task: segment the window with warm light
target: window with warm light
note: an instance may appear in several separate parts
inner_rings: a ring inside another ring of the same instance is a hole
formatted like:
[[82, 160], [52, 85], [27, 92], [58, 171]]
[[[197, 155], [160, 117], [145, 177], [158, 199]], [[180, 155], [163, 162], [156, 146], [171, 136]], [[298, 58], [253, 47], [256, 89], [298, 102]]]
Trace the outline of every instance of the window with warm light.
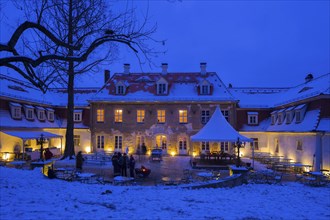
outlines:
[[104, 149], [104, 136], [102, 135], [98, 136], [97, 137], [97, 148], [100, 149]]
[[187, 123], [188, 119], [187, 110], [179, 110], [179, 123]]
[[122, 123], [123, 122], [122, 113], [123, 115], [123, 110], [121, 109], [116, 109], [115, 112], [115, 122], [118, 123]]
[[144, 123], [145, 114], [145, 110], [137, 110], [137, 123]]
[[157, 110], [157, 117], [158, 123], [165, 123], [165, 118], [166, 120], [165, 115], [165, 110]]
[[80, 135], [74, 135], [74, 146], [80, 146]]
[[97, 111], [97, 122], [104, 122], [104, 109], [97, 109], [96, 113]]
[[115, 149], [117, 150], [121, 150], [122, 148], [122, 136], [115, 136]]

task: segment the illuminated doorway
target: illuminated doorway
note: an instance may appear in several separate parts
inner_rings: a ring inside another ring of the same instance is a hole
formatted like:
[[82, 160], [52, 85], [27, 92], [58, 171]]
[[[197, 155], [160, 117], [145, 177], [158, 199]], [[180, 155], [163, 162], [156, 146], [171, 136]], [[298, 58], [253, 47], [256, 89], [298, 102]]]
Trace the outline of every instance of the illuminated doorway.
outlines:
[[155, 148], [159, 148], [163, 150], [163, 153], [166, 153], [167, 151], [167, 139], [165, 135], [157, 135], [156, 138], [156, 144]]

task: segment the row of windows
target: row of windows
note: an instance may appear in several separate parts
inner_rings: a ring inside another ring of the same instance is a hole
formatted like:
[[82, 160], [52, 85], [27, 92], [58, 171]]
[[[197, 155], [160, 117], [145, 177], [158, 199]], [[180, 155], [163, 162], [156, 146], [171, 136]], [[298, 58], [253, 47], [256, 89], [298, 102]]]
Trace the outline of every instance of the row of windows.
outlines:
[[[156, 91], [157, 95], [164, 95], [168, 94], [168, 84], [164, 79], [160, 79], [159, 82], [156, 83]], [[209, 82], [208, 81], [204, 81], [200, 87], [199, 89], [200, 89], [199, 91], [201, 95], [209, 95], [211, 92], [211, 87]], [[126, 90], [126, 86], [121, 82], [118, 82], [117, 86], [116, 84], [116, 94], [119, 95], [124, 95]]]
[[[47, 116], [48, 121], [54, 121], [54, 110], [50, 109], [45, 110], [44, 108], [40, 107], [26, 106], [24, 106], [25, 118], [28, 120], [34, 120], [35, 115], [34, 113], [35, 111], [37, 119], [41, 121], [45, 121]], [[22, 107], [20, 104], [16, 103], [12, 103], [11, 102], [10, 107], [12, 118], [17, 119], [22, 119], [23, 114], [22, 113]]]
[[[121, 109], [115, 109], [114, 112], [114, 121], [117, 123], [122, 123], [123, 121], [123, 110]], [[179, 117], [178, 119], [179, 123], [188, 123], [188, 111], [186, 110], [179, 110]], [[144, 123], [145, 117], [146, 115], [145, 110], [136, 110], [136, 122], [139, 123]], [[160, 123], [165, 123], [166, 121], [166, 111], [164, 110], [157, 110], [157, 122]], [[201, 113], [201, 120], [202, 124], [206, 124], [209, 121], [210, 117], [210, 111], [208, 110], [202, 110]], [[105, 113], [104, 109], [97, 109], [96, 112], [96, 118], [97, 122], [104, 122], [104, 118]], [[229, 111], [226, 110], [222, 112], [227, 121], [229, 120]]]

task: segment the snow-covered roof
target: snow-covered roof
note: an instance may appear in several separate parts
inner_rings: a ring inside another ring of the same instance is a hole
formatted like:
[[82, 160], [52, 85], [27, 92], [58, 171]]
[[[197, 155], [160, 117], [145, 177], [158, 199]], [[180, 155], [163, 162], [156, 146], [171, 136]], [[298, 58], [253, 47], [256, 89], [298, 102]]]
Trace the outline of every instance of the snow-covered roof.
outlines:
[[320, 95], [330, 95], [330, 73], [327, 73], [311, 80], [294, 87], [288, 88], [234, 88], [236, 87], [229, 88], [230, 93], [239, 101], [240, 108], [273, 108], [304, 100], [310, 98]]
[[43, 136], [43, 137], [47, 139], [52, 138], [61, 138], [62, 136], [63, 135], [59, 135], [48, 132], [42, 131], [30, 131], [32, 130], [26, 131], [21, 131], [13, 130], [9, 131], [3, 130], [0, 132], [2, 132], [11, 136], [19, 137], [20, 138], [24, 140], [26, 140], [40, 138], [42, 134]]
[[[67, 93], [65, 89], [49, 89], [45, 94], [40, 91], [34, 87], [31, 83], [20, 80], [1, 74], [0, 75], [0, 97], [4, 97], [13, 100], [28, 102], [35, 104], [53, 106], [63, 106], [61, 107], [67, 106]], [[98, 91], [98, 88], [76, 88], [75, 91], [74, 101], [76, 106], [86, 107], [89, 104], [87, 100], [94, 94]]]
[[[169, 73], [165, 74], [155, 73], [135, 73], [125, 74], [117, 73], [109, 80], [107, 85], [100, 90], [90, 101], [142, 101], [146, 102], [159, 101], [201, 101], [199, 102], [208, 101], [236, 101], [227, 89], [216, 73], [212, 72], [203, 75], [199, 73]], [[211, 83], [212, 88], [211, 95], [199, 95], [198, 88], [199, 84], [205, 80]], [[168, 84], [168, 93], [165, 95], [156, 95], [156, 84], [160, 79], [164, 79]], [[128, 86], [125, 95], [116, 95], [116, 91], [115, 87], [119, 81], [125, 81]]]
[[192, 136], [191, 135], [191, 140], [197, 142], [203, 141], [230, 142], [235, 142], [239, 139], [244, 142], [252, 142], [252, 140], [240, 134], [230, 125], [221, 112], [219, 107], [218, 106], [210, 119], [204, 127], [196, 134]]

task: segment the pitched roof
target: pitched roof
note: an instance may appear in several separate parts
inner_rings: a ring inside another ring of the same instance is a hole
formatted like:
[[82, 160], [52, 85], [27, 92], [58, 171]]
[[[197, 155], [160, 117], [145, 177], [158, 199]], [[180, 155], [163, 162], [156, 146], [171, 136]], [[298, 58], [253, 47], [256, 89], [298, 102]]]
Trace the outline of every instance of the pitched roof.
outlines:
[[[164, 74], [158, 73], [133, 73], [127, 74], [117, 73], [112, 76], [111, 80], [109, 80], [107, 85], [100, 90], [90, 101], [142, 101], [146, 102], [151, 101], [198, 101], [202, 102], [205, 101], [236, 101], [227, 89], [216, 73], [212, 72], [207, 73], [204, 75], [198, 72], [194, 73], [168, 73]], [[198, 95], [198, 84], [205, 79], [211, 83], [212, 89], [212, 95]], [[168, 95], [156, 95], [156, 84], [160, 79], [164, 79], [168, 84]], [[125, 95], [116, 95], [116, 84], [122, 81], [128, 86]]]
[[240, 134], [230, 125], [221, 112], [219, 107], [218, 106], [210, 119], [204, 127], [196, 134], [190, 137], [193, 142], [207, 141], [222, 142], [235, 142], [239, 139], [244, 142], [252, 142], [252, 140]]

